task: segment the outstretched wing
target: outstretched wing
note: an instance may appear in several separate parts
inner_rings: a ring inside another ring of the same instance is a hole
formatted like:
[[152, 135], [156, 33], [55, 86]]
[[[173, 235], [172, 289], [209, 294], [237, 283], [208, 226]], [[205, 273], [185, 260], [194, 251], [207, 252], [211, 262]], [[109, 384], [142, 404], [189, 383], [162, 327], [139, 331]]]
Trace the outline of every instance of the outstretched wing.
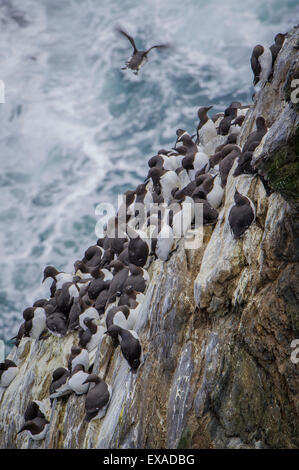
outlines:
[[133, 47], [134, 51], [135, 54], [137, 51], [137, 49], [133, 38], [123, 30], [119, 27], [117, 27], [116, 30], [118, 32], [125, 36], [130, 42]]
[[144, 54], [146, 55], [154, 48], [168, 48], [171, 46], [167, 44], [163, 44], [161, 45], [155, 45], [150, 48], [147, 50], [146, 50]]

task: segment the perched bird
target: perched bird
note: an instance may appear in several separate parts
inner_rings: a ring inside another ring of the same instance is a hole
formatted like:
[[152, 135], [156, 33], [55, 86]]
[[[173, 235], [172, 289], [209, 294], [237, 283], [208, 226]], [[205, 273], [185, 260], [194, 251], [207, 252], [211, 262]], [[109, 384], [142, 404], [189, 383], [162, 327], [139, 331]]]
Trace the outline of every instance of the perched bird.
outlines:
[[[250, 134], [249, 134], [243, 147], [242, 152], [244, 153], [249, 150], [250, 146], [252, 152], [259, 144], [264, 136], [267, 132], [267, 128], [265, 120], [262, 116], [258, 116], [255, 123], [256, 125], [256, 131], [255, 131]], [[254, 147], [252, 144], [255, 143]]]
[[207, 113], [214, 106], [211, 106], [207, 107], [203, 107], [199, 108], [198, 112], [198, 116], [200, 120], [200, 121], [197, 127], [197, 139], [196, 144], [200, 143], [205, 146], [210, 140], [215, 138], [217, 136], [217, 132], [215, 124], [208, 116]]
[[130, 238], [130, 240], [128, 246], [128, 259], [130, 264], [134, 264], [134, 265], [142, 267], [146, 264], [149, 252], [149, 247], [146, 241], [144, 241], [138, 234], [138, 236], [134, 238]]
[[227, 140], [222, 144], [217, 147], [216, 146], [215, 153], [216, 153], [221, 151], [226, 145], [231, 144], [235, 144], [237, 143], [238, 133], [231, 133], [227, 136]]
[[232, 232], [235, 239], [239, 239], [245, 232], [249, 227], [255, 219], [255, 208], [251, 200], [247, 197], [240, 194], [236, 188], [234, 197], [235, 205], [231, 207], [228, 217], [229, 224]]
[[140, 293], [133, 289], [132, 285], [127, 285], [129, 286], [126, 286], [123, 293], [120, 297], [119, 299], [118, 306], [127, 305], [131, 310], [131, 308], [135, 308], [138, 304], [142, 303], [144, 299], [144, 294]]
[[68, 317], [68, 331], [72, 331], [78, 328], [79, 326], [79, 315], [81, 314], [82, 310], [80, 300], [82, 299], [79, 298], [75, 299], [70, 310]]
[[[183, 194], [179, 194], [177, 193], [174, 200], [176, 206], [173, 213], [171, 224], [173, 235], [173, 237], [178, 238], [185, 236], [194, 218], [194, 202], [192, 198]], [[171, 234], [168, 229], [161, 239], [160, 238], [161, 242], [164, 237], [170, 237], [171, 242]], [[173, 204], [169, 206], [172, 211]]]
[[151, 178], [153, 182], [154, 188], [158, 194], [162, 194], [164, 202], [168, 203], [171, 199], [171, 191], [177, 187], [181, 188], [181, 184], [179, 179], [175, 171], [169, 170], [163, 170], [159, 168], [155, 167], [150, 169], [148, 173], [147, 179]]
[[221, 205], [224, 194], [224, 191], [221, 185], [221, 183], [219, 175], [214, 175], [216, 176], [209, 175], [209, 177], [205, 178], [201, 185], [197, 187], [203, 190], [206, 195], [206, 198], [209, 204], [216, 209]]
[[192, 196], [193, 199], [195, 204], [202, 204], [203, 212], [203, 225], [214, 224], [217, 222], [218, 217], [218, 213], [216, 209], [215, 209], [207, 202], [205, 194], [201, 190], [201, 194], [197, 194]]
[[274, 41], [275, 41], [273, 45], [270, 46], [270, 50], [272, 55], [272, 66], [273, 68], [276, 59], [282, 47], [285, 40], [286, 34], [278, 33], [275, 37]]
[[99, 320], [100, 317], [98, 312], [96, 308], [91, 306], [85, 305], [85, 304], [82, 299], [81, 304], [81, 306], [82, 310], [79, 316], [79, 323], [80, 327], [84, 330], [87, 329], [87, 328], [84, 322], [85, 319], [88, 318], [95, 320]]
[[[63, 367], [58, 367], [60, 368], [55, 369], [52, 375], [52, 381], [49, 388], [50, 396], [54, 394], [58, 394], [60, 390], [60, 388], [65, 386], [66, 383], [70, 376], [70, 374], [69, 370], [68, 370]], [[70, 394], [72, 392], [69, 390], [67, 390], [60, 395], [58, 396], [66, 396]]]
[[8, 359], [5, 359], [4, 362], [0, 363], [0, 387], [7, 388], [16, 376], [19, 370], [16, 364], [12, 361]]
[[69, 391], [73, 392], [77, 395], [81, 395], [87, 393], [89, 385], [84, 383], [87, 378], [89, 374], [84, 371], [84, 366], [81, 364], [77, 364], [74, 368], [68, 380], [65, 385], [61, 386], [57, 391], [50, 395], [50, 398], [56, 398], [61, 396]]
[[42, 402], [36, 401], [30, 401], [28, 404], [26, 409], [24, 415], [25, 422], [28, 421], [32, 420], [38, 417], [41, 418], [45, 418], [45, 411]]
[[242, 152], [238, 149], [234, 149], [236, 150], [231, 151], [225, 158], [220, 161], [219, 166], [220, 177], [221, 179], [221, 185], [223, 189], [226, 186], [228, 175], [233, 165], [235, 160], [241, 153]]
[[179, 167], [176, 171], [176, 173], [179, 179], [181, 188], [185, 188], [191, 181], [190, 177], [187, 170], [182, 167]]
[[241, 103], [237, 102], [233, 103], [231, 103], [231, 105], [227, 108], [226, 108], [224, 113], [224, 117], [221, 121], [219, 126], [218, 131], [219, 134], [224, 136], [228, 134], [233, 120], [237, 118], [238, 107], [241, 106]]
[[253, 82], [254, 86], [258, 86], [262, 87], [267, 81], [272, 69], [272, 54], [270, 49], [266, 46], [256, 45], [253, 50], [251, 57], [251, 67], [254, 74], [254, 78]]
[[128, 275], [122, 286], [122, 293], [127, 286], [132, 286], [134, 290], [135, 290], [142, 293], [145, 291], [147, 283], [149, 280], [149, 276], [146, 270], [140, 267], [130, 263], [128, 267], [129, 269]]
[[109, 295], [110, 285], [106, 287], [105, 288], [105, 289], [101, 291], [96, 300], [94, 306], [100, 316], [104, 314], [106, 305], [108, 301]]
[[48, 299], [39, 299], [33, 303], [33, 307], [44, 307], [49, 302]]
[[225, 144], [224, 146], [213, 155], [210, 158], [210, 166], [211, 168], [220, 169], [217, 166], [220, 162], [222, 160], [229, 154], [233, 151], [236, 150], [241, 151], [240, 147], [234, 144]]
[[84, 383], [88, 375], [84, 370], [84, 366], [80, 364], [77, 364], [73, 370], [71, 376], [68, 381], [67, 385], [72, 391], [78, 395], [82, 394], [87, 393], [89, 386], [89, 385]]
[[238, 163], [236, 168], [233, 174], [234, 177], [238, 176], [242, 174], [252, 174], [256, 173], [256, 171], [252, 166], [251, 164], [253, 153], [254, 152], [248, 151], [244, 152], [242, 152], [238, 158]]
[[124, 248], [123, 250], [118, 257], [118, 260], [122, 262], [123, 264], [127, 266], [129, 263], [128, 245], [130, 243], [126, 242], [128, 243], [124, 244]]
[[158, 258], [164, 261], [168, 260], [174, 244], [174, 238], [173, 229], [166, 221], [167, 214], [166, 211], [162, 219], [156, 214], [154, 214], [150, 217], [148, 222], [151, 227], [152, 225], [151, 236], [152, 245], [151, 243], [152, 254], [153, 253], [157, 259]]
[[94, 374], [90, 374], [85, 380], [84, 384], [89, 384], [91, 383], [95, 385], [89, 388], [85, 401], [85, 405], [86, 415], [85, 420], [90, 421], [93, 419], [100, 419], [104, 417], [110, 402], [112, 394], [112, 390], [110, 386], [105, 383], [98, 375]]
[[130, 312], [130, 308], [126, 305], [122, 305], [122, 306], [111, 307], [107, 312], [105, 322], [106, 320], [106, 326], [107, 330], [113, 325], [117, 325], [123, 328], [127, 329], [127, 320], [129, 316]]
[[[110, 308], [107, 310], [106, 319], [106, 325], [107, 331], [112, 325], [116, 325], [121, 327], [125, 329], [128, 329], [128, 321], [127, 321], [130, 314], [130, 310], [128, 306], [126, 305], [122, 305], [124, 306], [119, 306]], [[119, 344], [118, 337], [113, 336], [115, 337], [111, 337], [114, 347], [117, 347]]]
[[[158, 154], [149, 159], [148, 164], [150, 168], [156, 167], [160, 168], [164, 170], [176, 170], [180, 163], [180, 159], [178, 159], [173, 155], [171, 155], [171, 152], [165, 151], [165, 155], [158, 152]], [[137, 203], [137, 198], [136, 201]]]
[[45, 437], [48, 430], [49, 425], [49, 421], [47, 419], [39, 417], [37, 417], [33, 419], [25, 422], [25, 423], [17, 434], [19, 434], [24, 431], [26, 430], [28, 433], [31, 439], [36, 440], [43, 440]]
[[55, 296], [58, 309], [60, 312], [68, 314], [73, 303], [74, 299], [78, 298], [80, 294], [80, 288], [77, 284], [76, 282], [67, 282], [62, 285], [61, 289], [57, 290], [56, 291]]
[[23, 313], [23, 317], [25, 321], [24, 330], [24, 336], [29, 337], [33, 339], [39, 339], [41, 335], [46, 328], [46, 321], [47, 317], [45, 307], [27, 307]]
[[[128, 266], [126, 266], [118, 260], [111, 262], [110, 267], [113, 268], [113, 272], [114, 276], [109, 287], [107, 304], [111, 303], [115, 301], [117, 297], [121, 295], [123, 288], [124, 285], [127, 279], [129, 274], [129, 270]], [[96, 305], [95, 303], [95, 307], [97, 308]]]
[[231, 126], [230, 127], [229, 132], [234, 135], [238, 135], [240, 132], [240, 130], [245, 119], [245, 115], [239, 115], [235, 120], [231, 122]]
[[138, 368], [143, 360], [143, 356], [142, 349], [137, 333], [133, 330], [126, 330], [116, 325], [112, 325], [105, 333], [112, 337], [117, 337], [120, 343], [121, 350], [125, 358], [129, 364], [133, 373], [137, 371]]
[[94, 246], [91, 246], [85, 251], [84, 256], [82, 260], [88, 267], [94, 267], [99, 266], [104, 250], [103, 248], [97, 245], [92, 245]]
[[125, 67], [121, 69], [124, 70], [130, 68], [136, 76], [138, 73], [141, 67], [145, 65], [145, 64], [148, 60], [147, 56], [150, 51], [155, 48], [160, 48], [160, 49], [164, 48], [169, 48], [169, 45], [165, 44], [159, 45], [155, 45], [151, 47], [145, 51], [138, 51], [136, 47], [134, 39], [127, 33], [119, 27], [115, 29], [127, 38], [130, 42], [133, 48], [133, 54], [128, 60], [126, 63]]
[[111, 272], [107, 269], [103, 268], [103, 269], [99, 270], [98, 277], [90, 282], [87, 292], [88, 292], [88, 295], [91, 300], [95, 300], [98, 296], [102, 290], [103, 290], [108, 286], [110, 285], [110, 281], [114, 278]]
[[51, 295], [52, 298], [55, 294], [56, 290], [61, 289], [63, 284], [66, 282], [72, 282], [73, 280], [73, 275], [68, 273], [63, 272], [59, 272], [55, 267], [51, 266], [47, 266], [44, 270], [44, 277], [42, 282], [45, 282], [46, 279], [50, 278], [54, 279], [50, 289]]
[[151, 192], [148, 188], [148, 184], [144, 183], [137, 186], [136, 191], [136, 197], [134, 207], [134, 215], [136, 215], [136, 209], [139, 210], [139, 208], [138, 204], [144, 204], [145, 208], [146, 213], [150, 210], [151, 205], [153, 202], [153, 197]]
[[67, 332], [68, 328], [68, 320], [66, 316], [61, 312], [54, 312], [54, 313], [46, 317], [46, 325], [48, 329], [54, 336], [61, 337], [65, 336]]
[[85, 330], [80, 330], [79, 335], [79, 345], [84, 348], [90, 353], [92, 351], [98, 346], [103, 335], [105, 330], [102, 325], [96, 325], [91, 318], [86, 317], [84, 320]]
[[85, 371], [87, 371], [89, 367], [89, 355], [87, 350], [78, 345], [73, 345], [71, 349], [71, 353], [69, 358], [68, 361], [68, 369], [72, 372], [78, 364], [82, 365]]

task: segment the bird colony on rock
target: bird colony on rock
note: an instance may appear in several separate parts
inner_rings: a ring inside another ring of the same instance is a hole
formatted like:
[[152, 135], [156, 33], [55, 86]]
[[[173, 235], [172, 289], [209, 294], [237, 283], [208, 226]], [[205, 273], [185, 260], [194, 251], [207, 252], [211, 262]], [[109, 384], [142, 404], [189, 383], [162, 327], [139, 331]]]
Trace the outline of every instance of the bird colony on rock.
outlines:
[[[217, 223], [219, 207], [223, 204], [227, 179], [233, 164], [237, 162], [233, 176], [244, 174], [254, 175], [256, 171], [251, 164], [253, 153], [268, 130], [263, 115], [256, 118], [256, 130], [249, 135], [242, 148], [236, 144], [248, 107], [233, 101], [224, 112], [208, 117], [208, 112], [213, 106], [201, 107], [198, 112], [199, 122], [195, 134], [191, 136], [185, 129], [177, 129], [174, 147], [169, 150], [161, 149], [148, 162], [149, 169], [144, 183], [123, 195], [123, 203], [116, 217], [109, 220], [103, 237], [85, 251], [83, 258], [74, 263], [74, 273], [64, 273], [51, 266], [45, 268], [43, 282], [52, 279], [49, 299], [40, 299], [23, 312], [23, 321], [15, 338], [16, 347], [25, 338], [37, 341], [50, 334], [62, 337], [78, 330], [78, 337], [72, 346], [67, 365], [58, 364], [53, 372], [49, 395], [53, 407], [54, 400], [72, 394], [85, 395], [86, 421], [104, 417], [113, 392], [110, 386], [98, 375], [91, 373], [97, 349], [101, 347], [102, 338], [107, 335], [115, 348], [119, 347], [133, 374], [137, 373], [143, 359], [142, 344], [134, 328], [149, 280], [147, 269], [155, 258], [166, 262], [193, 224], [195, 203], [201, 204], [203, 209], [203, 225]], [[232, 239], [238, 240], [255, 220], [255, 209], [252, 200], [236, 191], [228, 216]], [[268, 81], [275, 60], [286, 36], [280, 34], [275, 37], [275, 43], [270, 49], [259, 45], [254, 48], [251, 59], [255, 85]], [[33, 401], [28, 404], [24, 417], [24, 424], [18, 433], [26, 431], [33, 440], [43, 440], [50, 425], [40, 402]], [[7, 358], [0, 366], [0, 386], [7, 389], [18, 372], [18, 366]], [[138, 72], [150, 49], [143, 53], [142, 59], [133, 39], [121, 31], [133, 44], [134, 54], [126, 66]], [[120, 213], [125, 210], [125, 219], [121, 221]], [[143, 213], [143, 217], [136, 217]]]

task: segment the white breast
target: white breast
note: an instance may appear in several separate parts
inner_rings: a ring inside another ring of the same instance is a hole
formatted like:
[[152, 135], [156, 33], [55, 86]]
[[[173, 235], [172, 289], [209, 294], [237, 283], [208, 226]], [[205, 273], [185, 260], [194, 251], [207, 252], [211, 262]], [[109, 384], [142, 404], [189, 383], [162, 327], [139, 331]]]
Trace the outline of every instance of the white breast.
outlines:
[[209, 141], [217, 136], [217, 131], [214, 123], [210, 118], [199, 131], [199, 139], [201, 143], [205, 146]]
[[269, 76], [272, 69], [272, 55], [271, 51], [268, 47], [264, 46], [264, 50], [263, 54], [260, 55], [258, 60], [261, 66], [260, 81], [264, 83], [265, 82], [266, 82]]
[[34, 339], [38, 339], [43, 331], [46, 329], [46, 316], [45, 312], [43, 308], [37, 308], [34, 312], [34, 316], [32, 320], [32, 328], [30, 333], [30, 337]]
[[69, 289], [69, 294], [71, 298], [75, 298], [79, 297], [80, 288], [79, 290], [75, 284], [73, 284], [69, 287], [68, 291]]
[[18, 367], [9, 367], [7, 370], [2, 373], [0, 381], [0, 387], [4, 387], [5, 388], [9, 386], [12, 381], [16, 376], [18, 372]]
[[186, 202], [182, 203], [181, 207], [182, 207], [181, 211], [176, 214], [173, 218], [173, 232], [175, 237], [179, 238], [185, 235], [191, 224], [194, 217], [194, 204], [192, 199], [190, 198], [186, 199], [188, 200]]
[[221, 187], [220, 182], [216, 181], [219, 177], [217, 176], [214, 181], [213, 189], [208, 193], [207, 197], [207, 201], [208, 201], [210, 205], [216, 209], [221, 205], [224, 193], [224, 189]]
[[181, 186], [183, 188], [187, 186], [190, 182], [191, 181], [187, 171], [185, 169], [181, 171], [178, 176], [180, 180]]
[[143, 278], [146, 282], [149, 281], [149, 276], [147, 270], [143, 269], [142, 268], [143, 274]]
[[204, 152], [197, 152], [197, 154], [195, 156], [193, 165], [195, 170], [197, 171], [201, 170], [209, 163], [209, 159], [208, 155]]
[[157, 243], [155, 252], [159, 259], [166, 261], [172, 248], [174, 238], [173, 231], [169, 225], [164, 224], [157, 238]]
[[82, 349], [81, 353], [76, 356], [72, 361], [72, 370], [74, 370], [76, 366], [76, 365], [80, 364], [84, 367], [85, 371], [87, 371], [89, 366], [89, 355], [87, 350], [86, 349]]
[[28, 433], [32, 439], [38, 441], [36, 440], [41, 440], [45, 438], [47, 432], [49, 427], [49, 424], [45, 424], [44, 429], [38, 434], [33, 435], [29, 430]]
[[73, 277], [71, 274], [65, 273], [60, 273], [56, 275], [56, 279], [57, 283], [56, 286], [56, 290], [61, 289], [64, 283], [68, 282], [72, 282], [73, 281]]
[[69, 388], [78, 395], [82, 394], [87, 393], [89, 387], [89, 383], [85, 384], [82, 383], [87, 379], [87, 378], [89, 374], [85, 372], [81, 371], [80, 371], [75, 374], [69, 379], [68, 384]]
[[135, 309], [130, 309], [130, 312], [127, 320], [127, 324], [126, 329], [130, 330], [133, 329], [136, 323], [141, 306], [140, 302], [136, 307]]
[[128, 329], [127, 320], [125, 316], [122, 311], [118, 311], [114, 316], [113, 320], [113, 324], [122, 327], [120, 328]]
[[79, 323], [82, 329], [86, 331], [87, 327], [84, 323], [84, 319], [87, 318], [97, 320], [99, 319], [99, 315], [97, 310], [93, 307], [89, 307], [89, 308], [79, 315]]
[[95, 349], [99, 344], [106, 330], [107, 329], [102, 326], [98, 326], [97, 328], [97, 332], [93, 335], [92, 336], [88, 344], [87, 345], [87, 349], [89, 353]]
[[165, 202], [169, 202], [172, 198], [171, 193], [172, 189], [176, 188], [177, 186], [180, 190], [181, 189], [181, 185], [180, 180], [177, 175], [174, 171], [169, 171], [163, 175], [160, 179], [162, 190], [163, 197]]
[[113, 274], [108, 270], [104, 268], [100, 270], [103, 272], [104, 276], [104, 281], [110, 280], [113, 279]]

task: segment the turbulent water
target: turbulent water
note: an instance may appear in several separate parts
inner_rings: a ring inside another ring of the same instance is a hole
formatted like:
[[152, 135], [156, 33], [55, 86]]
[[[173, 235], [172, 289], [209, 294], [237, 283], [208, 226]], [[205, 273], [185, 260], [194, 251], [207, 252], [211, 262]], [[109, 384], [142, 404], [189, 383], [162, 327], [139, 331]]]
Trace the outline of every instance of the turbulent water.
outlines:
[[[5, 84], [5, 104], [0, 104], [1, 145], [0, 202], [0, 338], [7, 340], [15, 334], [22, 319], [22, 311], [35, 300], [48, 294], [48, 285], [41, 285], [43, 267], [53, 263], [57, 268], [71, 271], [74, 260], [82, 256], [86, 248], [96, 240], [95, 227], [96, 222], [95, 207], [100, 202], [116, 203], [116, 195], [133, 188], [145, 178], [147, 171], [147, 160], [160, 148], [173, 146], [176, 128], [180, 127], [195, 132], [197, 107], [214, 104], [214, 113], [224, 109], [233, 99], [248, 103], [252, 94], [251, 50], [256, 43], [271, 45], [275, 33], [288, 31], [298, 17], [298, 2], [294, 0], [242, 0], [142, 0], [0, 0], [0, 78]], [[149, 61], [137, 77], [128, 71], [119, 70], [132, 51], [129, 41], [115, 33], [115, 25], [121, 25], [135, 37], [137, 46], [142, 49], [160, 42], [171, 43], [172, 49], [162, 51], [152, 50]]]

